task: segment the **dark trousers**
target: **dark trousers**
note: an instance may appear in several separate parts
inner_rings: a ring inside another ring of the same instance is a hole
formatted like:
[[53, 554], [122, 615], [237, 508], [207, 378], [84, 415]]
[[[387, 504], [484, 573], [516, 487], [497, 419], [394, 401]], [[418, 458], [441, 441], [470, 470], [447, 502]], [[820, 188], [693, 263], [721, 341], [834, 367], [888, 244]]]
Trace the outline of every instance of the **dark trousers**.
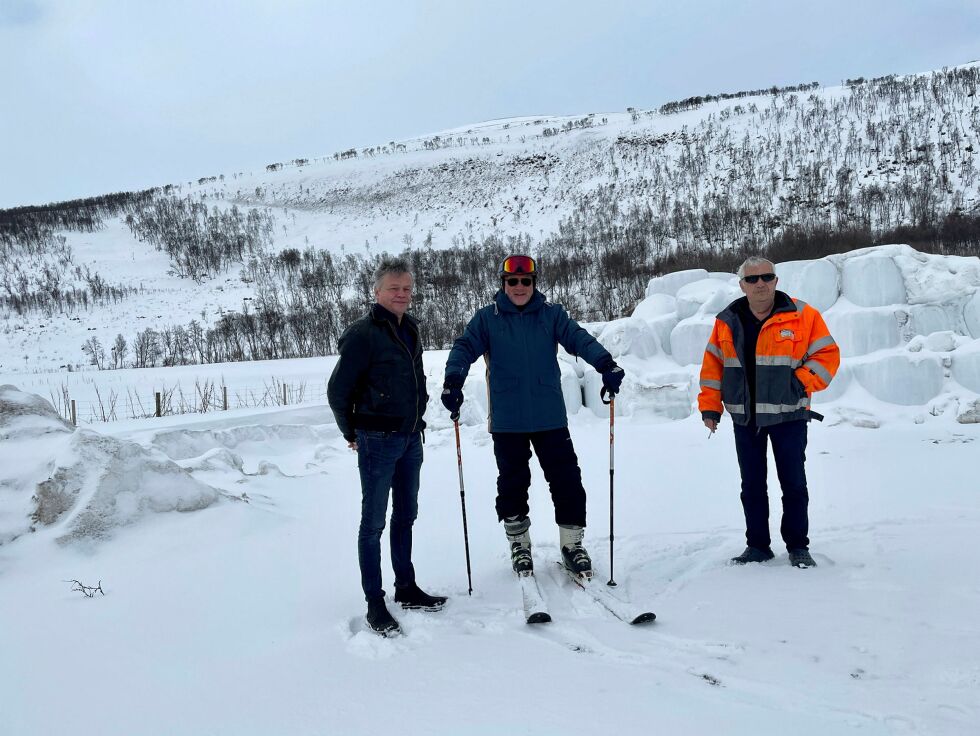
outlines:
[[362, 504], [360, 525], [358, 535], [358, 553], [362, 587], [367, 600], [383, 598], [380, 539], [385, 526], [390, 490], [392, 499], [391, 529], [389, 535], [392, 564], [396, 586], [402, 587], [415, 583], [415, 573], [411, 558], [413, 524], [417, 517], [420, 470], [423, 459], [421, 433], [385, 432], [357, 430], [358, 460], [362, 490]]
[[737, 456], [741, 474], [741, 499], [746, 522], [746, 539], [749, 546], [764, 549], [769, 548], [771, 541], [769, 527], [769, 504], [767, 492], [767, 441], [771, 443], [782, 494], [782, 517], [780, 532], [787, 549], [808, 549], [808, 495], [805, 471], [805, 451], [807, 440], [807, 420], [797, 420], [764, 427], [734, 425]]
[[532, 445], [548, 484], [554, 505], [556, 524], [586, 526], [586, 496], [577, 459], [568, 429], [562, 428], [542, 432], [520, 433], [493, 433], [494, 453], [498, 470], [496, 507], [498, 519], [529, 514], [528, 498], [531, 476], [529, 464]]

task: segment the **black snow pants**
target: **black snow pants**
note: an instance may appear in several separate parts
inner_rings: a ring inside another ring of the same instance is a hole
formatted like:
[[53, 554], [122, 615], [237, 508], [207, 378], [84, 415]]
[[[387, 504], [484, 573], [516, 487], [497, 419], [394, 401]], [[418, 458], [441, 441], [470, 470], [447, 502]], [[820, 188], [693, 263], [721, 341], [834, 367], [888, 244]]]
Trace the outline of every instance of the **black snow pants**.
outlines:
[[562, 525], [586, 526], [586, 493], [582, 483], [581, 473], [568, 429], [566, 427], [541, 432], [521, 433], [493, 433], [494, 452], [498, 470], [496, 508], [498, 519], [529, 514], [528, 498], [531, 476], [529, 464], [532, 445], [548, 484], [553, 501], [556, 523]]

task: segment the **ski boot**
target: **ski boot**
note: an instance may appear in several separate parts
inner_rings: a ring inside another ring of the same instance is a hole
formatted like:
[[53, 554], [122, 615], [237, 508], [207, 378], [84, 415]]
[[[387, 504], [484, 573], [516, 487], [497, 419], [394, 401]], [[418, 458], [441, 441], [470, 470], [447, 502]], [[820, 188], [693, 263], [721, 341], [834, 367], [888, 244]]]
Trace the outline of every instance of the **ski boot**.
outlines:
[[504, 525], [510, 551], [512, 567], [517, 576], [528, 576], [533, 574], [533, 561], [531, 553], [531, 543], [529, 533], [530, 519], [526, 516], [515, 516], [504, 519]]
[[559, 525], [561, 551], [563, 564], [569, 572], [581, 579], [591, 579], [593, 575], [591, 560], [588, 553], [581, 544], [584, 534], [584, 527], [572, 525]]

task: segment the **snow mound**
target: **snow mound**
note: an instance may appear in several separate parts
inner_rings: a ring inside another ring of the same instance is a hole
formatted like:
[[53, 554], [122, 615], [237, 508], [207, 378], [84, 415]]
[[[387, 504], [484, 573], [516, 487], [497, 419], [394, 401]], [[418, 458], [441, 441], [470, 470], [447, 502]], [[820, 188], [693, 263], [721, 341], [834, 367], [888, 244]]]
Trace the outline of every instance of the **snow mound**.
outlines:
[[676, 300], [676, 313], [679, 320], [683, 320], [694, 315], [700, 311], [709, 312], [713, 315], [721, 311], [732, 301], [741, 295], [740, 290], [731, 282], [727, 282], [718, 278], [706, 278], [683, 286], [677, 291]]
[[679, 365], [701, 364], [704, 352], [714, 324], [714, 317], [698, 316], [680, 321], [670, 334], [671, 355]]
[[980, 399], [976, 399], [967, 404], [961, 409], [956, 418], [958, 423], [965, 424], [980, 424]]
[[658, 351], [657, 345], [658, 341], [656, 334], [647, 322], [641, 319], [633, 318], [627, 318], [611, 322], [602, 331], [598, 339], [614, 358], [629, 354], [639, 358], [646, 358], [654, 356]]
[[709, 278], [708, 272], [704, 269], [691, 269], [667, 274], [651, 279], [648, 283], [646, 290], [647, 297], [657, 294], [663, 294], [675, 296], [680, 288], [687, 284]]
[[779, 289], [807, 303], [822, 312], [832, 307], [836, 302], [840, 294], [840, 276], [837, 268], [828, 259], [792, 261], [775, 264]]
[[924, 404], [937, 396], [942, 390], [944, 375], [942, 363], [937, 357], [930, 354], [915, 355], [891, 355], [876, 359], [870, 359], [852, 366], [855, 377], [862, 386], [872, 395], [880, 400], [893, 404], [911, 406]]
[[951, 372], [956, 381], [968, 389], [976, 393], [980, 393], [980, 351], [956, 351], [951, 357]]
[[964, 304], [963, 315], [964, 321], [970, 335], [974, 338], [980, 339], [980, 289]]
[[875, 307], [907, 303], [907, 292], [902, 274], [893, 258], [877, 253], [871, 253], [867, 255], [849, 258], [845, 261], [842, 271], [842, 295], [855, 305], [866, 307]]
[[39, 396], [20, 391], [17, 387], [8, 384], [0, 386], [0, 440], [16, 437], [39, 437], [54, 433], [71, 433], [75, 428], [60, 416], [50, 403]]
[[676, 297], [662, 293], [656, 293], [647, 297], [636, 305], [632, 313], [632, 317], [636, 319], [643, 319], [649, 321], [676, 312]]
[[896, 346], [900, 343], [900, 322], [894, 311], [889, 309], [861, 310], [852, 309], [840, 312], [836, 307], [823, 316], [831, 334], [840, 348], [842, 357], [859, 356]]
[[[133, 523], [149, 513], [200, 510], [218, 501], [219, 491], [197, 481], [190, 474], [160, 452], [87, 429], [71, 430], [58, 422], [54, 408], [41, 398], [5, 385], [2, 395], [4, 407], [17, 407], [16, 422], [4, 424], [8, 430], [0, 455], [0, 543], [8, 542], [27, 532], [49, 528], [60, 542], [107, 538], [114, 528]], [[19, 426], [23, 431], [9, 431]]]
[[317, 427], [302, 425], [250, 425], [217, 430], [210, 429], [202, 430], [178, 429], [159, 432], [153, 438], [152, 445], [174, 460], [185, 460], [199, 457], [208, 450], [217, 449], [232, 449], [252, 444], [266, 446], [276, 443], [285, 443], [290, 444], [303, 443], [316, 444], [327, 437], [335, 436], [335, 430], [324, 435]]

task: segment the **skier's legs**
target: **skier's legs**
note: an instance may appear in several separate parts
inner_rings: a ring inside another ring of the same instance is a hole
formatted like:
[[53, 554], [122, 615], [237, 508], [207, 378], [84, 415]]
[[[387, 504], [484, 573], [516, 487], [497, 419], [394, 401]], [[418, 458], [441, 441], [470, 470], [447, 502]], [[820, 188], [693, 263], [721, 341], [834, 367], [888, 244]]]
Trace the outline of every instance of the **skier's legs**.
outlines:
[[586, 492], [582, 483], [581, 472], [568, 427], [534, 433], [530, 437], [544, 475], [548, 483], [554, 505], [556, 523], [565, 526], [584, 527], [586, 522]]
[[418, 496], [420, 481], [420, 470], [423, 460], [423, 449], [420, 432], [413, 433], [394, 433], [398, 438], [404, 440], [404, 451], [396, 463], [392, 484], [392, 503], [391, 526], [389, 537], [392, 563], [396, 587], [405, 587], [415, 582], [415, 573], [412, 561], [412, 529], [418, 513]]
[[528, 495], [531, 479], [529, 464], [531, 453], [529, 437], [527, 433], [507, 433], [498, 432], [492, 433], [495, 458], [498, 470], [496, 508], [498, 520], [502, 521], [506, 518], [526, 516], [529, 514]]
[[746, 538], [748, 546], [760, 549], [769, 549], [771, 542], [769, 527], [769, 506], [767, 492], [767, 428], [760, 428], [753, 425], [744, 426], [735, 424], [734, 431], [737, 457], [741, 476], [741, 500], [746, 523]]

